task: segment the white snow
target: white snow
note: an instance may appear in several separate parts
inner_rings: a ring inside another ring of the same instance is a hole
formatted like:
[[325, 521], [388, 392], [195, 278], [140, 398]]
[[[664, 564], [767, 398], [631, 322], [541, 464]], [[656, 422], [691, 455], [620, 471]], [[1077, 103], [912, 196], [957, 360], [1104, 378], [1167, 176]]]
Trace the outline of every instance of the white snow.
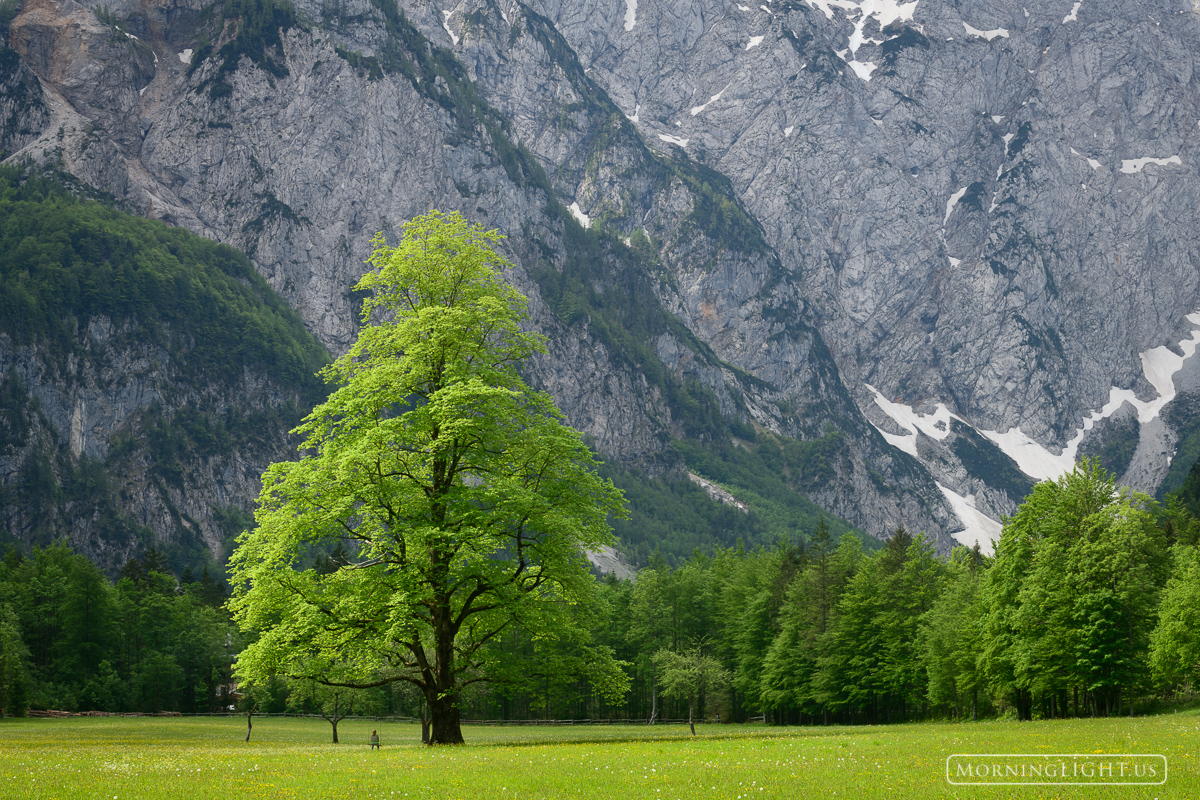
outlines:
[[182, 64], [190, 64], [191, 59], [193, 54], [193, 49], [188, 48], [177, 54], [177, 55]]
[[887, 433], [877, 428], [887, 441], [898, 448], [917, 457], [917, 447], [916, 443], [918, 431], [940, 441], [949, 435], [951, 419], [961, 419], [949, 411], [945, 404], [939, 403], [931, 414], [925, 415], [918, 414], [910, 407], [887, 400], [879, 391], [869, 384], [863, 384], [873, 395], [876, 405], [898, 425], [909, 433], [900, 435]]
[[1177, 165], [1182, 165], [1182, 162], [1178, 154], [1164, 159], [1150, 157], [1135, 159], [1123, 160], [1120, 172], [1127, 174], [1134, 174], [1140, 172], [1146, 165], [1151, 163], [1163, 166], [1172, 164]]
[[766, 36], [758, 36], [750, 37], [749, 42], [745, 45], [745, 50], [749, 50], [761, 44], [765, 37]]
[[625, 0], [626, 6], [626, 10], [624, 20], [624, 27], [625, 31], [632, 31], [635, 25], [636, 21], [637, 0]]
[[676, 137], [661, 133], [657, 135], [660, 140], [686, 148], [686, 147], [690, 139]]
[[784, 134], [785, 138], [791, 137], [790, 136], [794, 130], [794, 126], [789, 126], [784, 129]]
[[689, 110], [692, 116], [696, 116], [706, 109], [711, 104], [720, 99], [724, 92], [728, 88], [728, 84], [723, 89], [714, 95], [712, 95], [708, 101], [701, 105], [693, 107]]
[[805, 0], [811, 8], [820, 10], [826, 15], [827, 19], [833, 19], [833, 7], [837, 7], [845, 9], [856, 9], [858, 4], [842, 0]]
[[952, 534], [957, 541], [967, 547], [972, 547], [977, 543], [984, 554], [991, 555], [993, 551], [993, 542], [999, 539], [1002, 531], [1002, 524], [984, 514], [976, 508], [974, 495], [962, 496], [939, 483], [935, 482], [938, 487], [964, 526], [964, 530]]
[[573, 215], [579, 222], [583, 228], [587, 229], [591, 227], [591, 222], [590, 217], [581, 210], [576, 200], [569, 207], [569, 209]]
[[[1060, 453], [1055, 454], [1015, 427], [1002, 433], [975, 428], [978, 432], [997, 445], [1025, 473], [1038, 480], [1053, 480], [1070, 471], [1074, 466], [1079, 446], [1084, 436], [1097, 422], [1110, 416], [1127, 402], [1134, 408], [1141, 424], [1151, 422], [1176, 395], [1174, 377], [1186, 360], [1194, 356], [1200, 344], [1200, 311], [1186, 316], [1193, 327], [1192, 335], [1178, 344], [1179, 353], [1166, 346], [1152, 348], [1140, 354], [1144, 376], [1157, 393], [1156, 398], [1146, 401], [1138, 399], [1132, 390], [1112, 388], [1108, 402], [1101, 409], [1090, 414]], [[877, 428], [886, 441], [903, 451], [918, 458], [917, 442], [918, 432], [939, 441], [948, 436], [952, 419], [966, 422], [939, 403], [930, 414], [921, 414], [903, 404], [889, 401], [871, 385], [866, 384], [877, 406], [906, 433], [893, 435]], [[960, 495], [939, 482], [937, 486], [962, 523], [965, 529], [952, 535], [961, 543], [972, 547], [977, 541], [983, 551], [991, 553], [991, 543], [999, 538], [1002, 525], [976, 508], [974, 495]]]
[[626, 115], [628, 119], [636, 124], [639, 122], [640, 104], [635, 104], [635, 113], [631, 116]]
[[460, 39], [452, 30], [449, 25], [449, 20], [453, 12], [451, 11], [443, 10], [442, 13], [444, 17], [443, 26], [451, 38], [453, 45], [458, 46]]
[[961, 263], [961, 259], [955, 258], [948, 255], [948, 259], [952, 267], [957, 267]]
[[1008, 152], [1008, 148], [1011, 141], [1016, 135], [1012, 133], [1008, 133], [1002, 137], [1005, 147], [1005, 155], [1007, 158]]
[[995, 124], [1000, 124], [1005, 117], [1002, 115], [992, 115], [991, 118]]
[[1030, 14], [1027, 9], [1024, 9], [1023, 7], [1024, 15], [1027, 19], [1030, 15]]
[[861, 16], [856, 28], [860, 35], [867, 17], [875, 17], [881, 29], [897, 21], [911, 20], [919, 0], [906, 3], [895, 0], [805, 0], [810, 7], [822, 11], [828, 19], [833, 19], [833, 8], [839, 8], [849, 12], [858, 12]]
[[[838, 55], [849, 64], [857, 76], [866, 81], [870, 81], [870, 75], [878, 66], [870, 62], [863, 62], [843, 54], [849, 52], [853, 57], [861, 45], [867, 40], [863, 32], [869, 19], [874, 18], [881, 30], [894, 22], [912, 19], [919, 0], [907, 3], [896, 0], [805, 0], [810, 7], [821, 10], [829, 19], [833, 19], [833, 8], [840, 8], [847, 12], [848, 18], [857, 12], [858, 16], [854, 29], [849, 38], [847, 50], [840, 51]], [[883, 43], [873, 40], [869, 40], [877, 44]]]
[[1009, 38], [1009, 30], [1001, 28], [986, 31], [976, 29], [964, 22], [963, 25], [967, 35], [985, 39], [990, 42], [998, 37]]
[[138, 40], [138, 37], [130, 33], [126, 32], [123, 31], [124, 35], [129, 38], [134, 40]]
[[954, 208], [959, 201], [965, 194], [968, 187], [963, 187], [953, 194], [952, 194], [946, 204], [946, 208], [944, 217], [943, 226], [948, 222]]
[[139, 96], [143, 96], [145, 92], [149, 85], [148, 83], [147, 86], [142, 87], [139, 91]]
[[855, 73], [859, 77], [865, 81], [869, 82], [871, 74], [878, 66], [870, 62], [862, 62], [846, 57], [850, 51], [846, 49], [834, 52], [837, 56], [847, 63]]
[[[1014, 460], [1022, 471], [1038, 480], [1052, 480], [1072, 469], [1075, 461], [1075, 455], [1082, 433], [1070, 442], [1061, 454], [1056, 455], [1026, 435], [1018, 428], [1013, 428], [1003, 433], [979, 429], [979, 433], [992, 441], [1007, 455]], [[1086, 425], [1090, 430], [1091, 424]]]
[[1101, 162], [1095, 159], [1085, 156], [1077, 151], [1071, 146], [1070, 151], [1073, 155], [1084, 157], [1093, 170], [1097, 169], [1101, 166]]
[[872, 118], [872, 120], [876, 125], [877, 127], [882, 128], [884, 124], [882, 119], [876, 119]]
[[[1159, 398], [1143, 405], [1135, 404], [1139, 411], [1139, 422], [1148, 422], [1156, 417], [1163, 407], [1175, 397], [1174, 375], [1181, 369], [1184, 361], [1194, 355], [1200, 342], [1200, 330], [1193, 330], [1191, 338], [1180, 341], [1179, 346], [1183, 355], [1176, 355], [1170, 348], [1163, 346], [1146, 351], [1141, 354], [1143, 373], [1147, 380], [1159, 392]], [[1200, 329], [1200, 313], [1188, 315], [1187, 320]]]
[[847, 62], [850, 67], [860, 79], [869, 82], [871, 74], [878, 66], [871, 62], [861, 62], [856, 60], [852, 60]]
[[1177, 354], [1165, 346], [1153, 348], [1140, 354], [1144, 376], [1159, 394], [1149, 402], [1138, 399], [1132, 390], [1111, 387], [1109, 400], [1101, 409], [1090, 414], [1060, 454], [1054, 454], [1016, 428], [1000, 433], [978, 429], [980, 433], [994, 442], [1027, 474], [1039, 480], [1055, 479], [1073, 468], [1078, 448], [1085, 434], [1098, 422], [1110, 416], [1127, 402], [1136, 410], [1139, 422], [1145, 424], [1156, 418], [1163, 407], [1175, 398], [1174, 374], [1181, 369], [1184, 361], [1194, 355], [1200, 342], [1200, 313], [1193, 313], [1186, 318], [1194, 327], [1191, 337], [1178, 343], [1182, 354]]
[[[1074, 448], [1057, 457], [1025, 435], [1016, 427], [1002, 434], [983, 430], [978, 432], [997, 444], [1001, 450], [1012, 458], [1024, 472], [1038, 479], [1053, 478], [1069, 470], [1074, 462]], [[912, 455], [917, 456], [916, 437], [917, 430], [941, 441], [948, 433], [951, 418], [964, 421], [948, 411], [944, 404], [939, 404], [932, 415], [919, 415], [910, 408], [901, 404], [888, 401], [871, 385], [864, 386], [875, 395], [875, 403], [902, 428], [911, 432], [905, 436], [880, 432], [888, 442]]]
[[1064, 25], [1065, 23], [1077, 20], [1077, 14], [1082, 4], [1083, 0], [1076, 0], [1070, 13], [1064, 17], [1063, 21]]
[[741, 5], [742, 4], [737, 4], [737, 8], [744, 12], [748, 12], [752, 10], [747, 6]]

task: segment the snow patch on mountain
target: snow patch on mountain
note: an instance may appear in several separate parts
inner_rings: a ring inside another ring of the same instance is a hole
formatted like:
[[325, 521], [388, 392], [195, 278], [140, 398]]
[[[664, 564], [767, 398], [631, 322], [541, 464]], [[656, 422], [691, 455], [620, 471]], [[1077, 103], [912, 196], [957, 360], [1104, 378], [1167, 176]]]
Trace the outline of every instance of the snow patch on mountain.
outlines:
[[728, 85], [717, 93], [711, 96], [708, 101], [701, 105], [690, 108], [690, 113], [692, 116], [696, 116], [706, 109], [710, 105], [720, 99], [724, 92], [728, 87]]
[[453, 45], [458, 46], [460, 39], [450, 27], [449, 21], [453, 11], [443, 10], [442, 13], [444, 17], [442, 25], [451, 38]]
[[874, 387], [868, 384], [863, 385], [873, 394], [875, 404], [901, 428], [909, 432], [901, 435], [891, 434], [877, 428], [887, 441], [894, 446], [916, 457], [917, 453], [916, 439], [918, 431], [940, 442], [949, 435], [951, 419], [963, 420], [949, 411], [945, 404], [939, 403], [931, 414], [920, 414], [910, 407], [898, 402], [889, 401]]
[[591, 227], [591, 221], [589, 216], [582, 211], [576, 200], [568, 207], [574, 217], [579, 221], [583, 228], [587, 229]]
[[1148, 164], [1156, 164], [1161, 166], [1174, 165], [1182, 165], [1182, 159], [1177, 155], [1166, 158], [1159, 158], [1147, 157], [1136, 159], [1123, 160], [1120, 172], [1127, 174], [1134, 174], [1140, 172]]
[[839, 8], [845, 11], [848, 18], [858, 15], [854, 29], [849, 36], [847, 48], [836, 52], [839, 57], [849, 65], [856, 75], [865, 81], [869, 81], [871, 74], [879, 66], [869, 61], [859, 61], [854, 57], [863, 43], [870, 41], [875, 44], [882, 44], [881, 41], [867, 39], [864, 32], [867, 22], [871, 19], [875, 19], [881, 30], [895, 22], [912, 20], [919, 0], [908, 3], [888, 0], [805, 0], [810, 7], [822, 11], [828, 19], [833, 19], [833, 8]]
[[1157, 418], [1163, 407], [1175, 397], [1174, 375], [1182, 368], [1184, 361], [1193, 356], [1200, 345], [1200, 313], [1193, 313], [1186, 318], [1194, 327], [1191, 336], [1179, 343], [1180, 354], [1165, 346], [1153, 348], [1140, 354], [1144, 376], [1157, 393], [1157, 397], [1148, 401], [1140, 400], [1132, 390], [1112, 387], [1107, 404], [1084, 419], [1076, 434], [1057, 455], [1026, 435], [1017, 427], [1003, 433], [977, 429], [983, 435], [995, 443], [1016, 462], [1022, 471], [1039, 480], [1052, 480], [1070, 471], [1074, 466], [1079, 446], [1087, 432], [1098, 422], [1109, 417], [1127, 401], [1137, 412], [1139, 423], [1146, 424]]
[[963, 26], [968, 36], [986, 39], [989, 42], [999, 37], [1005, 38], [1009, 38], [1009, 30], [1001, 28], [985, 31], [977, 29], [964, 22]]
[[962, 496], [938, 482], [934, 482], [964, 526], [964, 530], [952, 533], [953, 538], [965, 546], [972, 547], [978, 543], [982, 553], [990, 556], [993, 552], [993, 542], [999, 539], [1002, 531], [1001, 523], [984, 514], [976, 508], [974, 495]]
[[967, 191], [968, 187], [963, 187], [951, 195], [946, 204], [945, 213], [943, 223], [943, 228], [947, 223], [955, 207]]

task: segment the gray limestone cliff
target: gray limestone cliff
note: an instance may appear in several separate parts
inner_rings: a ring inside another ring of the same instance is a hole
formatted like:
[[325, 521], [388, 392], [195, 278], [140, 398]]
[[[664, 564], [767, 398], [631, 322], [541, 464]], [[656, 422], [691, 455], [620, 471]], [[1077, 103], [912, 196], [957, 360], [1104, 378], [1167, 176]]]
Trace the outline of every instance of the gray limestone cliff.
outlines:
[[[1198, 102], [1194, 66], [1200, 32], [1194, 6], [1186, 2], [856, 2], [697, 3], [541, 0], [537, 4], [650, 143], [679, 139], [694, 158], [728, 176], [808, 302], [851, 392], [872, 421], [895, 436], [910, 432], [878, 403], [871, 387], [906, 408], [928, 415], [939, 403], [978, 430], [1000, 435], [1017, 428], [1051, 457], [1070, 445], [1092, 415], [1121, 408], [1112, 391], [1129, 391], [1146, 406], [1175, 394], [1169, 380], [1152, 385], [1144, 354], [1191, 338], [1199, 288], [1194, 247]], [[1140, 427], [1145, 450], [1122, 472], [1136, 488], [1152, 490], [1164, 479], [1175, 434], [1147, 421]], [[1062, 465], [1039, 470], [1030, 458], [1023, 466], [1036, 478], [1047, 477]], [[954, 477], [934, 459], [925, 459], [937, 476]], [[1002, 502], [990, 506], [995, 516], [1011, 507]]]
[[246, 526], [260, 487], [260, 476], [270, 463], [292, 457], [297, 443], [287, 431], [299, 421], [300, 394], [250, 370], [234, 385], [184, 380], [164, 347], [142, 343], [137, 325], [116, 326], [106, 317], [93, 317], [78, 335], [79, 351], [61, 363], [41, 347], [17, 344], [0, 334], [0, 372], [5, 413], [0, 421], [0, 494], [3, 498], [2, 529], [7, 542], [43, 546], [62, 539], [111, 573], [152, 545], [168, 555], [175, 568], [203, 564], [210, 553], [220, 564], [229, 553], [230, 539]]
[[550, 352], [528, 368], [601, 453], [650, 473], [685, 469], [669, 445], [674, 437], [708, 441], [741, 431], [805, 442], [835, 442], [832, 477], [793, 477], [793, 488], [875, 536], [900, 525], [930, 531], [945, 552], [955, 531], [986, 537], [1035, 479], [1048, 477], [1077, 453], [1107, 454], [1139, 488], [1155, 489], [1191, 433], [1192, 417], [1167, 401], [1200, 289], [1188, 234], [1195, 226], [1193, 143], [1200, 113], [1191, 66], [1199, 42], [1196, 15], [1187, 3], [1054, 2], [1027, 9], [1017, 2], [771, 2], [587, 0], [296, 3], [263, 20], [238, 3], [119, 3], [90, 10], [69, 0], [28, 0], [9, 26], [0, 104], [30, 97], [3, 130], [5, 153], [55, 163], [136, 211], [240, 248], [331, 351], [344, 351], [354, 335], [355, 283], [375, 232], [397, 237], [403, 220], [436, 206], [504, 231], [516, 285], [531, 297], [535, 325], [550, 338]]

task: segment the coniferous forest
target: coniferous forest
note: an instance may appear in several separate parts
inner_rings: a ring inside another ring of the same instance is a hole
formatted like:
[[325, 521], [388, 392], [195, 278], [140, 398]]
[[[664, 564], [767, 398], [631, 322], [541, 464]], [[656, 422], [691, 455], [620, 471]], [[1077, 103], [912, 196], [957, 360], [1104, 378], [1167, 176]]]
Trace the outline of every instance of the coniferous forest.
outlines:
[[[630, 679], [630, 689], [620, 702], [607, 701], [567, 668], [568, 656], [512, 630], [491, 645], [531, 664], [530, 679], [514, 685], [485, 685], [463, 694], [464, 719], [661, 719], [687, 717], [687, 698], [664, 690], [660, 652], [703, 653], [720, 663], [719, 676], [699, 698], [698, 715], [732, 722], [758, 718], [781, 724], [881, 723], [936, 718], [971, 719], [1005, 715], [1026, 719], [1142, 713], [1191, 694], [1200, 670], [1200, 629], [1193, 618], [1200, 603], [1200, 472], [1194, 468], [1184, 486], [1164, 503], [1117, 489], [1110, 474], [1087, 460], [1057, 481], [1039, 483], [1007, 525], [992, 557], [963, 547], [941, 560], [924, 537], [899, 529], [873, 553], [854, 532], [835, 539], [823, 523], [805, 540], [747, 551], [740, 546], [695, 554], [675, 568], [656, 557], [633, 581], [598, 576], [592, 603], [578, 611], [596, 643], [611, 647]], [[127, 563], [114, 583], [83, 557], [57, 544], [23, 556], [11, 550], [0, 568], [0, 704], [10, 716], [31, 709], [212, 712], [252, 706], [258, 712], [306, 711], [415, 716], [421, 712], [417, 693], [396, 685], [332, 696], [301, 684], [272, 680], [248, 697], [232, 693], [231, 666], [247, 639], [229, 622], [224, 585], [209, 573], [175, 575], [157, 550]], [[347, 554], [338, 550], [313, 555], [310, 569], [332, 572]]]

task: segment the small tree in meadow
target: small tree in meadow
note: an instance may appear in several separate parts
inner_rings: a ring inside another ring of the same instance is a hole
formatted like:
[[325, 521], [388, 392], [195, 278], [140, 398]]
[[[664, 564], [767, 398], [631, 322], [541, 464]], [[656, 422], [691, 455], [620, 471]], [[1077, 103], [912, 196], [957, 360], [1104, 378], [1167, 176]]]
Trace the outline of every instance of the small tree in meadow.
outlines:
[[723, 690], [729, 684], [731, 677], [729, 672], [723, 668], [718, 660], [704, 652], [703, 642], [698, 642], [682, 652], [676, 652], [665, 648], [658, 651], [653, 659], [662, 693], [666, 697], [686, 699], [688, 703], [688, 719], [691, 732], [695, 736], [694, 719], [696, 707], [701, 697]]

